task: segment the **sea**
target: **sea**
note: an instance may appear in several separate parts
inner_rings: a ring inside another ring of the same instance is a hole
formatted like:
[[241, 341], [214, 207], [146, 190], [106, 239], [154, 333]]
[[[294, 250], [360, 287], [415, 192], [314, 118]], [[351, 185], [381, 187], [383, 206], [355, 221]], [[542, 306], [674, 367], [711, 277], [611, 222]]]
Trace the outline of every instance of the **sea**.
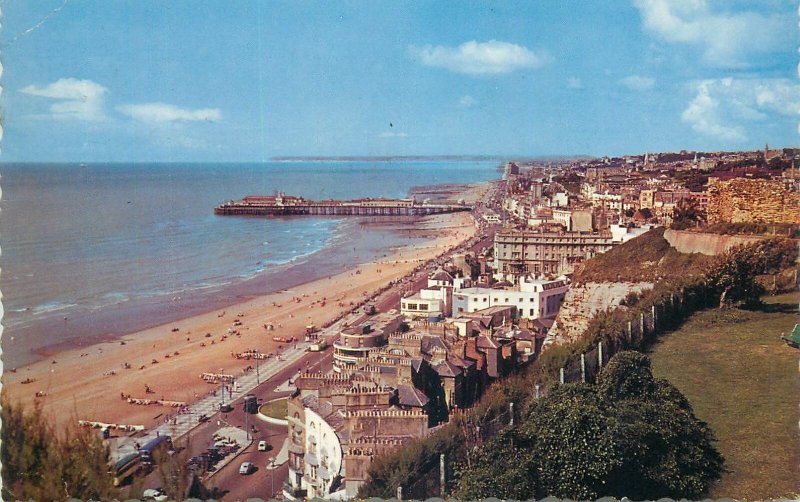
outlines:
[[377, 197], [404, 198], [414, 186], [476, 183], [498, 178], [498, 161], [458, 161], [293, 161], [250, 164], [12, 164], [0, 164], [0, 287], [3, 311], [2, 359], [5, 367], [22, 366], [64, 348], [96, 342], [286, 288], [340, 271], [349, 263], [363, 262], [385, 255], [410, 239], [402, 230], [407, 223], [369, 225], [353, 217], [296, 217], [270, 218], [215, 216], [212, 210], [216, 204], [248, 195], [283, 193], [312, 199]]

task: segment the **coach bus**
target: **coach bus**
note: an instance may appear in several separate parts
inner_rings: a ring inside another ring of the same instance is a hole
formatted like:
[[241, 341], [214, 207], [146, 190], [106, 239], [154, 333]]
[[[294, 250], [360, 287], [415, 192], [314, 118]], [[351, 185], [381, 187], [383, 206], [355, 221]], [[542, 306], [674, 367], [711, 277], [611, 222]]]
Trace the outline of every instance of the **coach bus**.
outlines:
[[154, 456], [156, 452], [164, 449], [169, 450], [173, 448], [172, 444], [171, 437], [167, 435], [158, 436], [148, 442], [142, 447], [139, 450], [139, 454], [141, 463], [146, 466], [152, 466], [155, 462]]
[[126, 455], [116, 462], [113, 469], [114, 469], [113, 486], [119, 486], [123, 484], [130, 478], [139, 472], [141, 466], [140, 463], [140, 456], [138, 452]]

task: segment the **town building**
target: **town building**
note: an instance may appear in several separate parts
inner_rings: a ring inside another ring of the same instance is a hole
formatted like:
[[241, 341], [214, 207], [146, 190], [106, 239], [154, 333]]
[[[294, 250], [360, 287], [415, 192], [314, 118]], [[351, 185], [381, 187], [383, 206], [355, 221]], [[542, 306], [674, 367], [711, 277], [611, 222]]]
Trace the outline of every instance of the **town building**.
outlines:
[[392, 319], [384, 320], [382, 329], [363, 326], [352, 327], [346, 345], [350, 346], [359, 333], [384, 333], [371, 340], [367, 354], [359, 354], [356, 362], [346, 361], [337, 374], [303, 373], [295, 381], [296, 391], [287, 404], [289, 473], [282, 492], [287, 499], [309, 498], [338, 499], [354, 498], [368, 477], [368, 469], [375, 456], [393, 451], [429, 434], [455, 410], [468, 407], [476, 402], [491, 382], [508, 375], [519, 365], [532, 360], [541, 348], [540, 336], [534, 331], [515, 327], [510, 322], [516, 307], [504, 306], [468, 314], [452, 322], [413, 321], [389, 332], [394, 325]]
[[589, 209], [554, 209], [552, 211], [552, 217], [553, 221], [564, 226], [567, 232], [593, 232], [593, 212]]
[[474, 287], [457, 290], [453, 294], [453, 312], [456, 316], [466, 313], [472, 313], [492, 307], [501, 306], [511, 306], [516, 307], [517, 316], [524, 319], [551, 318], [555, 317], [565, 296], [568, 289], [568, 282], [564, 277], [556, 280], [537, 279], [531, 276], [521, 276], [519, 286], [512, 288], [504, 288]]
[[516, 277], [529, 274], [539, 275], [544, 274], [557, 275], [571, 272], [576, 264], [610, 249], [615, 244], [610, 234], [560, 233], [544, 233], [507, 229], [496, 232], [494, 240], [494, 263], [495, 273], [503, 277]]

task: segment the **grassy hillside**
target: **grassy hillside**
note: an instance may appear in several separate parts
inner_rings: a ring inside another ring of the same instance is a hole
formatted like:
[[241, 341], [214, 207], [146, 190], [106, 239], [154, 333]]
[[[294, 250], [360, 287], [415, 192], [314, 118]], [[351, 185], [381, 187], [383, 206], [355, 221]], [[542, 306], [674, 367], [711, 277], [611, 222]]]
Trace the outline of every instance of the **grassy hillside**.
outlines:
[[573, 278], [575, 283], [598, 282], [654, 282], [667, 278], [683, 278], [701, 273], [715, 258], [699, 254], [684, 254], [674, 250], [663, 237], [665, 228], [656, 228], [639, 237], [633, 239], [587, 261], [577, 270]]
[[800, 350], [789, 347], [779, 339], [781, 332], [789, 332], [798, 320], [798, 304], [800, 292], [766, 298], [767, 305], [759, 310], [706, 310], [693, 315], [678, 331], [662, 336], [650, 351], [654, 375], [667, 379], [690, 400], [698, 417], [709, 424], [719, 440], [718, 448], [725, 458], [727, 472], [712, 490], [710, 496], [758, 499], [795, 495], [800, 491], [800, 445], [797, 434], [798, 413], [797, 398], [800, 393], [797, 363]]

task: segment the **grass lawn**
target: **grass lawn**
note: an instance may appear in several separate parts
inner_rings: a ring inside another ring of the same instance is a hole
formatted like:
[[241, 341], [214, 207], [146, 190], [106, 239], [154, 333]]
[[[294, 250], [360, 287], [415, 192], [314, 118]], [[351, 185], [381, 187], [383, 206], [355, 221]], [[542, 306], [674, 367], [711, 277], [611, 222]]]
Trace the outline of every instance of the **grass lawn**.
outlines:
[[798, 433], [800, 382], [798, 371], [799, 350], [789, 347], [779, 338], [782, 332], [790, 332], [798, 319], [799, 292], [765, 298], [766, 305], [760, 310], [707, 310], [694, 315], [676, 331], [662, 336], [649, 350], [654, 374], [670, 381], [689, 399], [697, 416], [710, 425], [718, 440], [717, 447], [725, 458], [726, 473], [712, 489], [710, 496], [716, 498], [726, 497], [752, 499], [795, 496], [800, 493], [800, 437]]
[[260, 409], [261, 413], [266, 416], [283, 420], [286, 420], [287, 414], [288, 412], [287, 399], [284, 398], [264, 404]]

